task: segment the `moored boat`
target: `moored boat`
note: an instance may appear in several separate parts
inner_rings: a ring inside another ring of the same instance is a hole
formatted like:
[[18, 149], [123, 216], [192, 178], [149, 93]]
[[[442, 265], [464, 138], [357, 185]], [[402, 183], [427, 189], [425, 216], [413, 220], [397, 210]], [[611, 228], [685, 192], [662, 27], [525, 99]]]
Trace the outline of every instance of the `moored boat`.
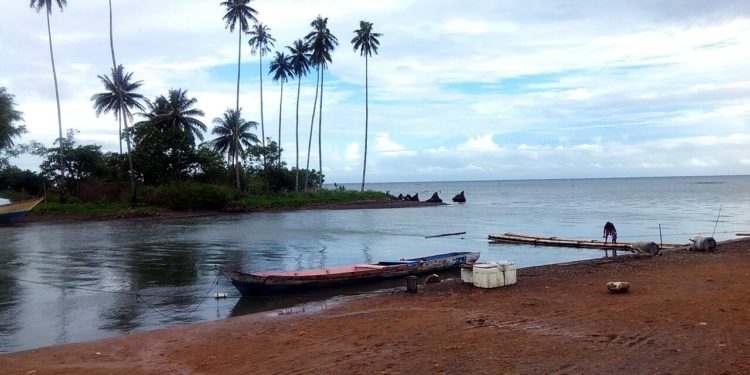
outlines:
[[300, 290], [367, 282], [409, 275], [414, 275], [450, 269], [465, 263], [476, 262], [480, 256], [480, 252], [451, 252], [429, 256], [366, 264], [361, 264], [320, 269], [293, 271], [267, 272], [252, 272], [248, 273], [232, 268], [222, 267], [221, 271], [243, 295], [262, 295], [295, 291]]
[[0, 222], [5, 222], [20, 218], [26, 215], [26, 213], [43, 200], [45, 198], [36, 198], [7, 204], [0, 205]]

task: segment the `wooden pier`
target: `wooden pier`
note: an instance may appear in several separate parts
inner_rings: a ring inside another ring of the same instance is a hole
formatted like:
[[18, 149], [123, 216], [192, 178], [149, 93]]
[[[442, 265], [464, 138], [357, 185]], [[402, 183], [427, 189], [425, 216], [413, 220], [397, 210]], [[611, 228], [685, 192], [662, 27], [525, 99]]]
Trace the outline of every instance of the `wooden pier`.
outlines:
[[[502, 235], [488, 235], [489, 242], [496, 243], [519, 244], [524, 244], [540, 246], [562, 247], [586, 248], [608, 250], [621, 250], [632, 251], [636, 242], [619, 242], [615, 243], [609, 242], [606, 243], [602, 240], [592, 240], [564, 238], [554, 236], [552, 237], [515, 233], [506, 233]], [[667, 249], [685, 247], [685, 244], [665, 244], [660, 245], [660, 249]]]

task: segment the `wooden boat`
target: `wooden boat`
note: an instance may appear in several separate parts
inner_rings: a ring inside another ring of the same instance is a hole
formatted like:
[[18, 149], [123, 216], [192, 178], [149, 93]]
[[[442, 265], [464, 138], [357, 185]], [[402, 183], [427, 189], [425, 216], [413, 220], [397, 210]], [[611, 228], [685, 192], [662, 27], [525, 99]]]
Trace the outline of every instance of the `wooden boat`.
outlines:
[[243, 295], [261, 295], [358, 283], [432, 272], [454, 268], [466, 263], [478, 261], [480, 252], [451, 252], [422, 257], [405, 259], [397, 261], [386, 261], [370, 264], [361, 264], [321, 269], [274, 272], [254, 272], [248, 273], [235, 269], [222, 267], [221, 271]]
[[4, 222], [20, 218], [26, 215], [26, 213], [43, 200], [45, 198], [36, 198], [3, 205], [0, 205], [0, 222]]

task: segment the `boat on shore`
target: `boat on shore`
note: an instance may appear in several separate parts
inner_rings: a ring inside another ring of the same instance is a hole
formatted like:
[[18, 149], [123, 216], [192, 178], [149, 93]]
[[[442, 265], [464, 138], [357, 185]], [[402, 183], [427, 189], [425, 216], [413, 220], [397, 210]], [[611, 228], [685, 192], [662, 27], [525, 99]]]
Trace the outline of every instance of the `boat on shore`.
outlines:
[[20, 218], [26, 215], [30, 210], [45, 198], [35, 198], [31, 199], [12, 203], [0, 205], [0, 223], [9, 221]]
[[429, 256], [366, 264], [360, 264], [320, 269], [292, 271], [266, 272], [247, 272], [222, 266], [221, 271], [243, 295], [264, 295], [335, 286], [367, 282], [392, 278], [433, 272], [455, 268], [465, 263], [477, 262], [480, 252], [451, 252]]

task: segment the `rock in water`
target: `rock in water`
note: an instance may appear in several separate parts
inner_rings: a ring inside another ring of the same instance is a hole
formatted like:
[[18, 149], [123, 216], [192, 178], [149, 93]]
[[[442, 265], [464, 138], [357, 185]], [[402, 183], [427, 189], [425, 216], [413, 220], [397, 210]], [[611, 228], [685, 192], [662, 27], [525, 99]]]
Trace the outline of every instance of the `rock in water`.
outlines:
[[455, 195], [452, 199], [453, 202], [464, 203], [466, 202], [466, 197], [465, 199], [464, 191], [463, 191], [459, 194]]
[[434, 192], [434, 193], [431, 198], [428, 199], [427, 202], [438, 203], [442, 203], [442, 199], [439, 197], [437, 192]]

